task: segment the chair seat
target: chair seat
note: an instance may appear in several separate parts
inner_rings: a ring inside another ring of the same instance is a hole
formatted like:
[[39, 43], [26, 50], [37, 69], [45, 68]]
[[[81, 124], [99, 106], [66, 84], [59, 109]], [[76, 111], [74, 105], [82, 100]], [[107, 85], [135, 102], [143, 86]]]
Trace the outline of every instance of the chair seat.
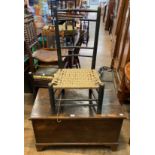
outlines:
[[97, 71], [90, 69], [59, 69], [58, 71], [54, 76], [53, 81], [52, 79], [53, 88], [57, 88], [80, 89], [99, 88], [99, 86], [103, 84], [100, 80], [99, 75], [97, 72]]
[[[38, 49], [40, 50], [36, 50], [32, 55], [32, 56], [42, 62], [47, 62], [48, 63], [53, 62], [57, 62], [58, 61], [57, 52], [56, 50], [52, 51], [44, 49]], [[67, 49], [62, 49], [61, 51], [62, 55], [67, 55], [68, 53]]]

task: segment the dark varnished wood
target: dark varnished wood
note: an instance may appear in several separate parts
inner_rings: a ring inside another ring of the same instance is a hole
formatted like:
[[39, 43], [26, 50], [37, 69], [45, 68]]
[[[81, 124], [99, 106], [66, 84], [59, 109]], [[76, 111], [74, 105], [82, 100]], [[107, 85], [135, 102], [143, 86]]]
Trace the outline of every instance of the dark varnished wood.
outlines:
[[112, 16], [114, 16], [114, 11], [116, 3], [115, 0], [110, 0], [107, 7], [108, 7], [107, 12], [105, 24], [105, 30], [109, 31], [112, 27], [112, 23], [113, 21]]
[[[59, 117], [66, 119], [71, 117], [69, 115], [73, 113], [77, 116], [72, 118], [72, 119], [83, 118], [89, 118], [87, 119], [94, 118], [101, 118], [105, 117], [105, 118], [109, 117], [116, 118], [125, 118], [119, 115], [122, 113], [123, 113], [122, 107], [120, 105], [116, 96], [112, 95], [115, 93], [113, 91], [109, 89], [105, 89], [105, 93], [103, 103], [102, 111], [101, 115], [98, 115], [93, 112], [91, 113], [89, 113], [89, 108], [81, 107], [75, 107], [69, 108], [68, 106], [65, 110], [64, 108], [65, 113], [64, 111]], [[39, 119], [46, 118], [55, 119], [57, 116], [53, 114], [52, 116], [51, 114], [51, 110], [49, 98], [48, 89], [39, 89], [32, 111], [30, 119]], [[75, 95], [77, 94], [72, 94]], [[68, 93], [70, 93], [69, 91]]]
[[125, 72], [125, 66], [130, 60], [130, 7], [129, 0], [125, 1], [123, 1], [121, 0], [120, 2], [118, 14], [117, 21], [115, 24], [116, 26], [115, 33], [116, 37], [114, 39], [114, 48], [112, 61], [111, 66], [115, 71], [114, 73], [116, 86], [117, 90], [117, 95], [121, 103], [125, 103], [123, 102], [130, 99], [129, 84], [128, 85], [129, 81], [126, 79]]
[[[102, 113], [97, 115], [93, 110], [83, 106], [79, 107], [64, 107], [59, 116], [60, 123], [57, 123], [57, 115], [51, 114], [51, 106], [50, 106], [48, 90], [41, 88], [38, 92], [32, 111], [30, 119], [31, 119], [34, 131], [36, 142], [36, 147], [38, 151], [43, 150], [46, 146], [65, 145], [101, 145], [110, 146], [112, 150], [116, 150], [118, 145], [118, 140], [123, 120], [125, 116], [121, 107], [118, 101], [114, 91], [110, 89], [105, 89], [105, 97], [103, 102]], [[70, 113], [75, 115], [75, 117], [71, 117]], [[66, 94], [69, 92], [65, 92]]]

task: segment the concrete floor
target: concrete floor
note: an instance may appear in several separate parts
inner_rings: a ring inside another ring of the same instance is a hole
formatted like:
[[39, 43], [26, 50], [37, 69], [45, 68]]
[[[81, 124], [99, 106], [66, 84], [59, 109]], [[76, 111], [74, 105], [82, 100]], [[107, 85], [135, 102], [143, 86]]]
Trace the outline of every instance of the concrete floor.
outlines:
[[[25, 103], [24, 104], [24, 132], [24, 151], [25, 155], [129, 155], [130, 153], [130, 147], [128, 143], [129, 141], [130, 127], [130, 123], [129, 114], [130, 110], [129, 104], [124, 104], [123, 107], [125, 112], [127, 116], [127, 120], [124, 120], [119, 140], [120, 143], [117, 151], [113, 152], [112, 152], [110, 148], [104, 147], [57, 147], [53, 147], [41, 152], [37, 152], [35, 146], [35, 140], [31, 123], [31, 121], [27, 119], [29, 119], [33, 104], [32, 99], [32, 94], [24, 94]], [[108, 33], [104, 31], [104, 25], [101, 20], [100, 30], [99, 35], [98, 49], [96, 65], [96, 69], [97, 69], [102, 66], [110, 66], [111, 60], [111, 46], [112, 46], [110, 37]], [[90, 46], [93, 42], [94, 35], [93, 28], [93, 24], [91, 24], [90, 29], [90, 38], [89, 44]], [[82, 67], [89, 67], [90, 63], [89, 57], [88, 60], [84, 62], [81, 58], [81, 63]]]

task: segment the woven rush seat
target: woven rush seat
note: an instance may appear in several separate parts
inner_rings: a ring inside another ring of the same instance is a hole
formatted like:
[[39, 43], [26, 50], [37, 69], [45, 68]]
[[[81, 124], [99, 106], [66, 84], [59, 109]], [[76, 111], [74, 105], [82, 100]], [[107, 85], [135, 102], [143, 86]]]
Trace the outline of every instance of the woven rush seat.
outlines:
[[90, 69], [59, 69], [57, 73], [53, 75], [55, 76], [54, 77], [52, 81], [53, 88], [57, 88], [80, 89], [88, 89], [93, 88], [91, 89], [99, 88], [100, 84], [102, 84], [101, 79], [100, 81], [99, 75], [96, 70]]

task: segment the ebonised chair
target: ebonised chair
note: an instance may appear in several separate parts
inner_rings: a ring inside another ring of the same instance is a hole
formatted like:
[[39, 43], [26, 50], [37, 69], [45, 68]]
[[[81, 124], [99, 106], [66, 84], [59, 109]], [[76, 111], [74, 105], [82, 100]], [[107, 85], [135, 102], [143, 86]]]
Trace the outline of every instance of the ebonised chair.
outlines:
[[[62, 67], [63, 68], [68, 66], [70, 66], [65, 64], [70, 64], [68, 59], [66, 59], [65, 55], [67, 56], [69, 52], [68, 53], [68, 49], [62, 49], [61, 51], [64, 57], [60, 60], [58, 51], [56, 49], [42, 48], [41, 48], [39, 43], [38, 41], [38, 37], [37, 35], [33, 17], [34, 16], [30, 15], [24, 17], [24, 35], [25, 47], [27, 50], [27, 51], [29, 58], [29, 67], [30, 65], [29, 79], [30, 79], [33, 90], [33, 95], [34, 99], [35, 99], [37, 92], [39, 88], [46, 88], [48, 87], [48, 83], [51, 81], [54, 74], [58, 69], [58, 68]], [[38, 65], [34, 65], [34, 61], [37, 60], [38, 60]], [[36, 51], [32, 52], [33, 47], [34, 48], [36, 48]], [[79, 42], [78, 40], [81, 38], [77, 38], [77, 42], [78, 44]]]
[[[94, 54], [90, 55], [83, 55], [79, 53], [79, 49], [83, 48], [81, 46], [83, 39], [83, 34], [81, 31], [80, 35], [79, 40], [77, 45], [72, 47], [66, 47], [69, 48], [74, 48], [74, 52], [66, 56], [66, 60], [70, 57], [76, 58], [77, 62], [79, 60], [78, 57], [88, 57], [92, 58], [92, 62], [91, 67], [90, 69], [63, 69], [62, 64], [62, 58], [64, 57], [61, 51], [64, 47], [61, 47], [60, 41], [59, 30], [58, 21], [59, 21], [57, 8], [55, 6], [54, 11], [54, 15], [56, 19], [55, 24], [55, 29], [57, 48], [58, 57], [60, 61], [60, 68], [56, 74], [54, 76], [51, 82], [48, 84], [49, 88], [49, 92], [51, 108], [51, 112], [54, 114], [58, 113], [57, 114], [57, 118], [60, 112], [61, 101], [89, 101], [88, 107], [89, 106], [93, 106], [91, 107], [97, 106], [97, 109], [94, 109], [97, 114], [101, 114], [102, 110], [102, 105], [104, 93], [104, 83], [101, 82], [99, 72], [98, 74], [95, 70], [96, 61], [97, 49], [100, 21], [100, 17], [101, 9], [99, 8], [96, 10], [87, 10], [89, 9], [83, 10], [78, 10], [80, 12], [94, 12], [98, 15], [96, 19], [85, 19], [88, 21], [92, 21], [96, 22], [94, 45], [93, 47], [84, 47], [84, 49], [92, 49]], [[71, 99], [66, 98], [65, 93], [66, 88], [67, 89], [76, 89], [74, 90], [80, 89], [80, 90], [84, 89], [88, 89], [88, 99]], [[69, 106], [69, 102], [65, 105], [64, 102], [62, 106], [68, 106]], [[96, 99], [96, 96], [93, 91], [96, 91], [98, 97]], [[59, 91], [60, 93], [58, 94], [55, 93]], [[97, 103], [95, 105], [93, 101]], [[74, 106], [78, 106], [75, 103]], [[66, 11], [68, 10], [64, 10], [64, 12]], [[81, 104], [78, 105], [79, 106], [81, 106]], [[72, 67], [67, 67], [70, 68]]]
[[[45, 87], [46, 88], [49, 81], [51, 81], [51, 76], [56, 72], [59, 67], [59, 65], [57, 55], [57, 50], [55, 49], [56, 50], [41, 48], [41, 47], [38, 41], [38, 37], [36, 31], [34, 20], [32, 15], [29, 15], [24, 17], [24, 38], [25, 44], [29, 58], [30, 72], [29, 71], [30, 76], [30, 80], [33, 87], [33, 92], [34, 100], [38, 89], [38, 88], [43, 87], [43, 88]], [[38, 65], [34, 65], [34, 61], [37, 60], [38, 60]], [[66, 48], [64, 51], [65, 55], [67, 52]], [[32, 49], [36, 48], [34, 49], [37, 49], [33, 52], [32, 53]]]

